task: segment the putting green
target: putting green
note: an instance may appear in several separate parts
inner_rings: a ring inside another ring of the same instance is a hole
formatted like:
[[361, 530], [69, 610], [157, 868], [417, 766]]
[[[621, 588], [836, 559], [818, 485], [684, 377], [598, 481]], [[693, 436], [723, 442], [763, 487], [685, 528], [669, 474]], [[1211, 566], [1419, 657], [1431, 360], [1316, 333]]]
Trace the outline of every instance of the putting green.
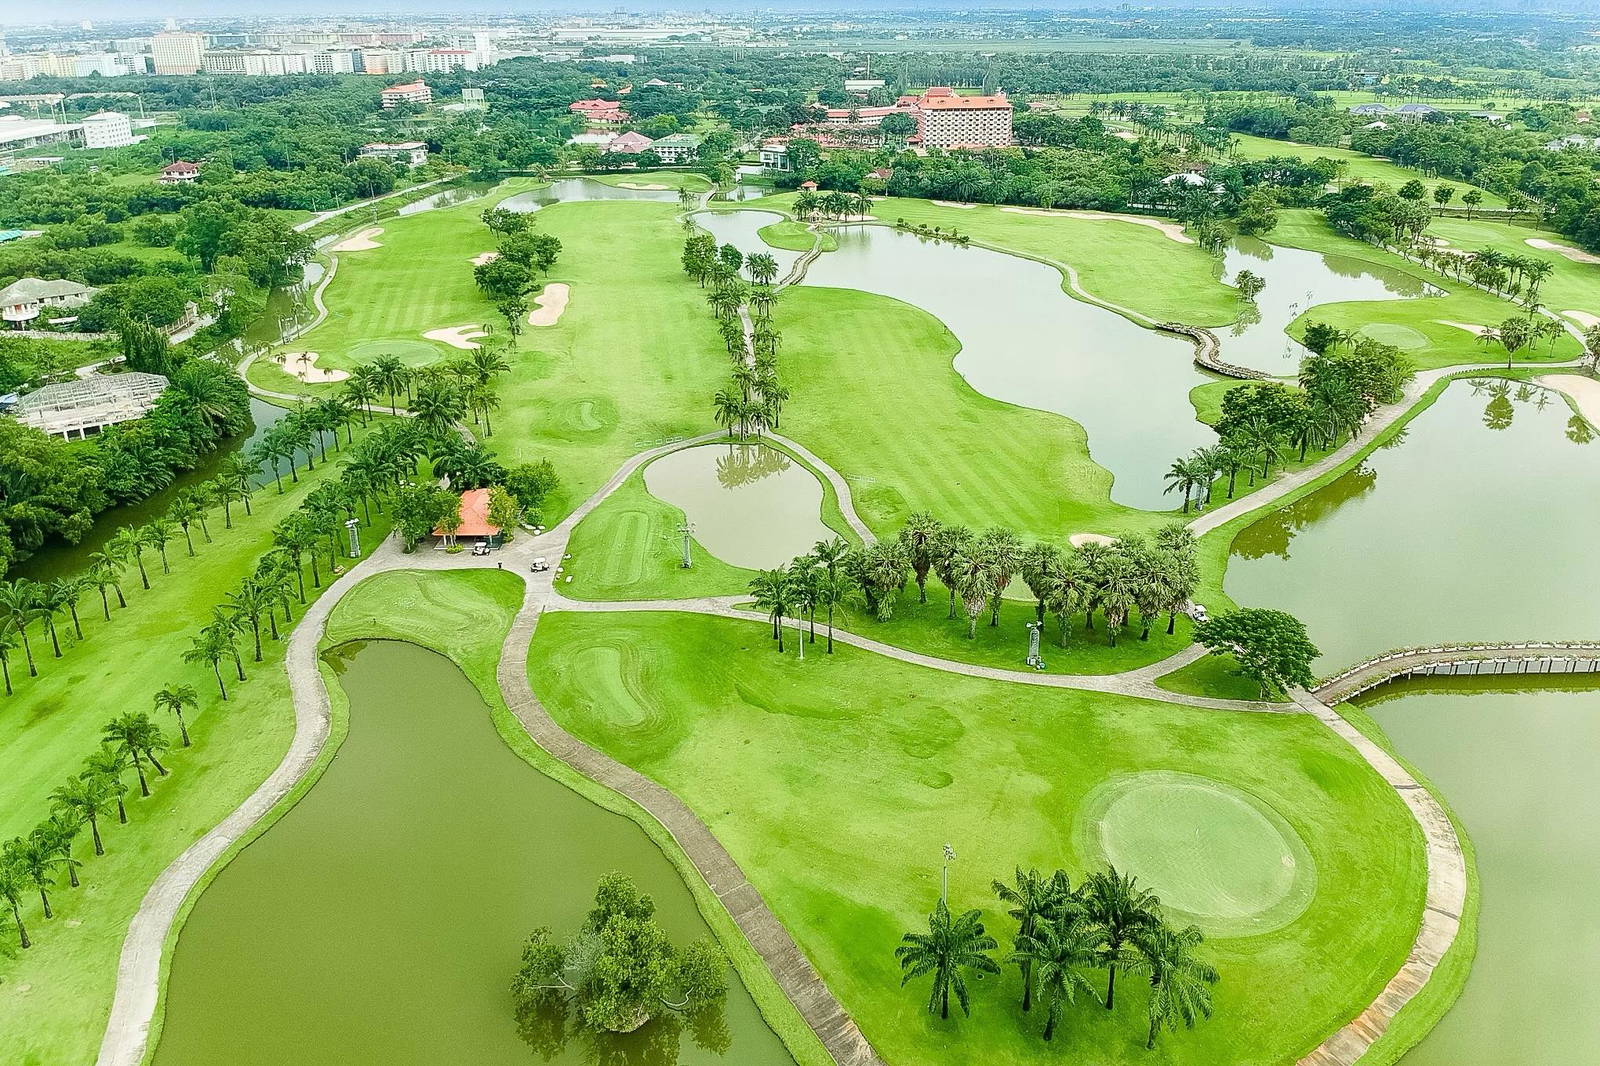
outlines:
[[1090, 791], [1079, 811], [1073, 833], [1081, 854], [1137, 875], [1179, 920], [1195, 922], [1210, 936], [1231, 937], [1265, 934], [1290, 923], [1304, 911], [1315, 893], [1315, 867], [1303, 842], [1282, 816], [1253, 795], [1205, 777], [1167, 770], [1115, 776]]
[[444, 355], [444, 348], [419, 340], [372, 340], [360, 343], [349, 349], [345, 356], [353, 363], [368, 362], [384, 356], [395, 356], [408, 366], [419, 366], [439, 361]]
[[1418, 330], [1402, 324], [1374, 322], [1362, 326], [1360, 332], [1376, 341], [1406, 350], [1417, 350], [1427, 347], [1430, 343], [1429, 338]]

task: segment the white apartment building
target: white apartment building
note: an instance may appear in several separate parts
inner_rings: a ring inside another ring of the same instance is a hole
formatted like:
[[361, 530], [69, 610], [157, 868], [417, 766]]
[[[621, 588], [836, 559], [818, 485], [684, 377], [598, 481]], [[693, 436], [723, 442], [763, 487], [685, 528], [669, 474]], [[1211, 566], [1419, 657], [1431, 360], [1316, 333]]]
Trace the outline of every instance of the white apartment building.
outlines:
[[411, 83], [392, 86], [381, 91], [382, 109], [390, 109], [406, 103], [428, 106], [432, 101], [432, 90], [420, 79]]
[[126, 147], [135, 143], [129, 115], [113, 111], [102, 111], [83, 118], [82, 124], [84, 147], [88, 149], [104, 149]]
[[359, 154], [363, 158], [378, 158], [413, 167], [425, 165], [428, 158], [428, 151], [425, 143], [414, 141], [398, 143], [368, 143], [361, 148]]
[[432, 48], [434, 49], [410, 49], [405, 53], [406, 71], [446, 73], [454, 69], [478, 70], [480, 65], [478, 52], [467, 49]]
[[321, 51], [311, 54], [311, 72], [318, 74], [347, 74], [356, 72], [356, 58], [359, 53], [346, 49]]
[[404, 55], [400, 50], [393, 48], [365, 48], [361, 50], [362, 68], [365, 73], [383, 75], [403, 73], [404, 69]]
[[1006, 146], [1012, 143], [1012, 105], [1004, 94], [992, 96], [959, 96], [947, 87], [929, 88], [922, 96], [913, 99], [918, 110], [918, 132], [925, 147], [979, 147]]
[[193, 74], [200, 71], [205, 47], [205, 35], [200, 33], [164, 32], [155, 35], [152, 39], [152, 56], [155, 74]]

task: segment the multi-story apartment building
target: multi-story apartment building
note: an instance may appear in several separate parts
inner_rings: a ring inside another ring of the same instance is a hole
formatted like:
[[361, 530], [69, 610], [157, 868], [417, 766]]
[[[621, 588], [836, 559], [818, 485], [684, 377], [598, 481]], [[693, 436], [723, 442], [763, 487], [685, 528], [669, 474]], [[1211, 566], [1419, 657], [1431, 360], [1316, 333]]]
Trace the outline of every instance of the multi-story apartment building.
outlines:
[[950, 87], [931, 87], [918, 97], [902, 97], [900, 103], [908, 103], [917, 109], [919, 135], [924, 146], [945, 148], [1009, 146], [1012, 142], [1013, 106], [1003, 93], [992, 96], [959, 96]]
[[102, 149], [124, 147], [135, 143], [129, 115], [113, 111], [103, 111], [85, 117], [82, 122], [84, 147], [90, 149]]
[[479, 70], [479, 54], [469, 49], [433, 48], [430, 49], [411, 49], [406, 52], [406, 70], [426, 73], [431, 72], [443, 73], [456, 69]]
[[404, 103], [426, 105], [432, 103], [432, 91], [421, 79], [410, 83], [392, 86], [381, 91], [382, 109], [391, 109]]
[[205, 50], [205, 35], [198, 33], [174, 32], [163, 32], [153, 36], [151, 46], [155, 74], [193, 74], [199, 72], [202, 66], [202, 57]]

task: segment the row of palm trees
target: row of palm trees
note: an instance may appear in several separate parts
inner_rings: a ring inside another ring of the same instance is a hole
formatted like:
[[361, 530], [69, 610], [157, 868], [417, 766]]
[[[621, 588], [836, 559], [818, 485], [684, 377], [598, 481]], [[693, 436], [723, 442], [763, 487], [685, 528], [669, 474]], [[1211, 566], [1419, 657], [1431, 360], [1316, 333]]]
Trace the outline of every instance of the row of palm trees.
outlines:
[[1489, 246], [1472, 252], [1462, 252], [1425, 241], [1417, 241], [1410, 250], [1413, 257], [1443, 274], [1470, 281], [1495, 293], [1519, 300], [1530, 312], [1538, 307], [1542, 286], [1556, 268], [1549, 262], [1535, 257], [1502, 252]]
[[802, 190], [796, 196], [793, 203], [793, 209], [796, 215], [804, 219], [827, 218], [847, 219], [856, 216], [865, 216], [870, 213], [872, 202], [864, 192], [851, 193], [842, 191], [824, 192], [814, 192], [810, 190]]
[[[778, 270], [774, 258], [766, 253], [754, 253], [746, 257], [730, 244], [717, 251], [711, 236], [691, 229], [686, 238], [683, 260], [686, 273], [701, 274], [707, 256], [715, 256], [713, 266], [704, 269], [702, 282], [708, 277], [713, 286], [705, 298], [714, 312], [731, 366], [729, 383], [713, 396], [713, 416], [731, 438], [736, 431], [741, 441], [777, 426], [790, 393], [778, 377], [778, 355], [783, 339], [771, 320], [778, 293], [772, 286]], [[749, 270], [754, 284], [747, 285], [738, 272], [741, 266]]]
[[39, 671], [29, 628], [38, 622], [49, 640], [54, 659], [64, 657], [59, 626], [65, 613], [77, 642], [85, 639], [77, 607], [90, 592], [98, 593], [105, 622], [113, 622], [110, 598], [114, 595], [120, 611], [128, 606], [122, 583], [128, 565], [136, 567], [143, 590], [152, 588], [145, 553], [159, 557], [163, 575], [171, 572], [170, 547], [181, 538], [188, 558], [197, 556], [193, 531], [198, 529], [205, 543], [213, 542], [209, 521], [213, 508], [221, 508], [226, 528], [232, 529], [232, 505], [241, 502], [249, 514], [256, 467], [236, 454], [223, 457], [212, 479], [178, 493], [165, 513], [142, 525], [121, 527], [99, 550], [90, 555], [90, 566], [83, 573], [42, 582], [19, 578], [0, 584], [0, 678], [6, 696], [13, 695], [12, 657], [20, 647], [29, 677], [37, 677]]
[[[1158, 897], [1113, 867], [1093, 873], [1074, 889], [1064, 870], [1048, 875], [1018, 867], [1012, 883], [993, 881], [995, 894], [1017, 924], [1011, 952], [997, 961], [998, 942], [986, 932], [979, 909], [952, 915], [943, 897], [929, 918], [928, 932], [907, 932], [894, 952], [903, 971], [902, 985], [924, 977], [932, 977], [927, 1010], [947, 1020], [952, 992], [964, 1014], [970, 1015], [969, 977], [1000, 974], [1002, 962], [1018, 967], [1022, 982], [1021, 1011], [1031, 1013], [1036, 998], [1045, 1007], [1044, 1041], [1053, 1040], [1065, 1006], [1075, 1003], [1080, 995], [1114, 1010], [1118, 971], [1142, 978], [1147, 990], [1147, 1049], [1152, 1049], [1162, 1028], [1177, 1029], [1179, 1022], [1190, 1028], [1213, 1013], [1211, 988], [1220, 978], [1216, 970], [1196, 954], [1204, 936], [1195, 925], [1177, 928], [1166, 922]], [[1107, 972], [1103, 1000], [1089, 976], [1095, 969]]]
[[1104, 619], [1107, 640], [1112, 647], [1136, 609], [1141, 626], [1139, 639], [1146, 640], [1165, 612], [1168, 634], [1174, 632], [1176, 614], [1186, 609], [1199, 580], [1193, 536], [1182, 523], [1172, 523], [1157, 531], [1151, 540], [1131, 533], [1111, 542], [1089, 541], [1073, 548], [1046, 541], [1027, 544], [1012, 530], [998, 526], [975, 534], [965, 526], [944, 524], [927, 511], [911, 514], [896, 538], [854, 549], [838, 538], [817, 542], [812, 551], [781, 567], [760, 572], [749, 584], [756, 603], [769, 614], [780, 653], [783, 649], [783, 619], [810, 620], [810, 643], [816, 643], [816, 613], [824, 613], [829, 653], [832, 649], [835, 610], [858, 590], [868, 611], [881, 621], [889, 621], [909, 581], [916, 583], [919, 603], [927, 603], [927, 582], [934, 575], [949, 593], [949, 619], [956, 619], [958, 602], [967, 624], [966, 637], [975, 639], [979, 621], [987, 612], [990, 626], [998, 627], [1006, 588], [1019, 575], [1035, 597], [1036, 621], [1043, 623], [1047, 613], [1056, 617], [1059, 645], [1066, 647], [1075, 621], [1081, 613], [1086, 631], [1093, 631], [1096, 612]]
[[[54, 918], [50, 895], [65, 874], [70, 889], [81, 887], [80, 871], [85, 864], [75, 849], [87, 828], [95, 857], [106, 854], [102, 823], [115, 811], [117, 824], [128, 824], [126, 775], [131, 768], [136, 775], [142, 798], [151, 796], [146, 764], [163, 778], [169, 772], [158, 756], [171, 746], [164, 733], [146, 712], [126, 712], [103, 725], [101, 743], [85, 761], [80, 773], [69, 777], [49, 795], [51, 815], [24, 837], [15, 838], [0, 849], [0, 935], [9, 922], [22, 950], [33, 946], [21, 913], [24, 899], [36, 891], [45, 921]], [[190, 685], [164, 687], [154, 697], [154, 709], [170, 711], [177, 717], [183, 748], [191, 745], [183, 713], [198, 706], [198, 697]]]
[[[363, 419], [385, 399], [390, 413], [400, 414], [400, 396], [419, 416], [423, 413], [415, 409], [419, 389], [432, 385], [436, 393], [443, 384], [453, 385], [464, 409], [475, 421], [487, 421], [500, 404], [492, 382], [511, 369], [506, 357], [510, 347], [487, 325], [479, 347], [457, 358], [418, 368], [407, 367], [398, 357], [386, 356], [356, 365], [341, 387], [338, 396], [347, 406], [361, 413]], [[491, 425], [485, 435], [493, 435]]]

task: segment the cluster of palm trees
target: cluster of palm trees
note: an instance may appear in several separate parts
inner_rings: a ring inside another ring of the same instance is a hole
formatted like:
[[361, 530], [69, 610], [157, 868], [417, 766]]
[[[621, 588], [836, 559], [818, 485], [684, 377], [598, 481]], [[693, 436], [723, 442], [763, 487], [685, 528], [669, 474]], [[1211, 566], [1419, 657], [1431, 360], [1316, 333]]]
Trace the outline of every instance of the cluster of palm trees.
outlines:
[[1104, 619], [1107, 641], [1112, 647], [1136, 610], [1144, 641], [1165, 612], [1168, 634], [1174, 632], [1176, 614], [1186, 609], [1199, 579], [1193, 535], [1179, 522], [1162, 527], [1150, 540], [1132, 533], [1110, 542], [1092, 540], [1075, 547], [1046, 541], [1027, 544], [1012, 530], [998, 526], [975, 534], [965, 526], [944, 524], [927, 512], [912, 514], [896, 538], [853, 549], [840, 539], [817, 543], [812, 551], [781, 567], [761, 572], [749, 585], [757, 604], [770, 615], [779, 652], [783, 650], [783, 620], [810, 621], [810, 642], [815, 643], [817, 611], [823, 611], [830, 654], [835, 610], [859, 590], [866, 609], [881, 621], [890, 621], [908, 582], [916, 582], [919, 603], [926, 603], [928, 576], [935, 576], [949, 592], [949, 619], [965, 616], [967, 638], [975, 639], [979, 620], [987, 613], [990, 626], [999, 626], [1004, 590], [1020, 575], [1035, 598], [1035, 620], [1042, 623], [1048, 613], [1056, 618], [1059, 644], [1065, 647], [1080, 613], [1087, 631], [1093, 631], [1096, 612]]
[[[71, 889], [80, 888], [83, 860], [75, 849], [87, 828], [95, 857], [106, 854], [101, 822], [115, 813], [118, 824], [128, 824], [126, 773], [133, 769], [143, 798], [151, 795], [146, 765], [163, 778], [169, 772], [158, 756], [170, 747], [166, 736], [146, 712], [125, 712], [103, 725], [101, 745], [85, 760], [82, 770], [50, 793], [50, 816], [26, 836], [15, 838], [0, 849], [0, 935], [8, 922], [22, 949], [33, 946], [22, 916], [22, 902], [36, 892], [46, 921], [54, 917], [50, 896], [64, 874]], [[198, 697], [190, 685], [164, 687], [154, 697], [154, 709], [173, 712], [179, 724], [183, 748], [191, 745], [183, 713], [198, 706]]]
[[1553, 264], [1535, 257], [1503, 252], [1488, 247], [1472, 252], [1463, 252], [1420, 240], [1409, 250], [1415, 259], [1445, 275], [1467, 280], [1494, 293], [1518, 300], [1531, 312], [1538, 307], [1541, 287], [1554, 272]]
[[44, 581], [17, 578], [0, 584], [0, 679], [6, 696], [13, 695], [12, 659], [20, 648], [30, 677], [38, 677], [39, 670], [32, 639], [32, 626], [38, 622], [56, 660], [63, 657], [62, 624], [69, 619], [72, 636], [80, 643], [84, 638], [79, 611], [80, 602], [93, 591], [99, 594], [104, 621], [112, 622], [111, 596], [122, 610], [129, 606], [121, 582], [130, 563], [137, 569], [142, 589], [151, 589], [147, 553], [159, 558], [162, 574], [171, 573], [169, 549], [181, 538], [188, 558], [196, 556], [194, 533], [197, 528], [206, 544], [213, 541], [209, 523], [213, 507], [221, 507], [226, 528], [232, 528], [231, 505], [242, 502], [248, 514], [256, 467], [235, 454], [223, 457], [213, 478], [178, 493], [165, 513], [142, 525], [121, 527], [99, 550], [91, 554], [89, 568], [81, 574]]
[[1478, 341], [1486, 346], [1499, 343], [1507, 353], [1507, 370], [1511, 367], [1515, 354], [1524, 348], [1530, 348], [1542, 341], [1554, 341], [1565, 334], [1566, 328], [1554, 318], [1537, 317], [1531, 312], [1525, 317], [1512, 315], [1497, 326], [1481, 328]]
[[338, 397], [347, 407], [362, 414], [363, 419], [385, 399], [390, 413], [400, 414], [400, 396], [415, 416], [422, 417], [445, 401], [446, 393], [454, 392], [454, 403], [476, 423], [483, 422], [486, 435], [492, 435], [491, 414], [501, 406], [494, 385], [496, 378], [510, 369], [506, 356], [510, 348], [487, 324], [479, 347], [458, 358], [418, 368], [407, 367], [398, 357], [386, 356], [356, 365], [341, 387]]
[[[1022, 981], [1021, 1011], [1031, 1013], [1036, 998], [1045, 1008], [1044, 1040], [1052, 1041], [1065, 1006], [1075, 1003], [1080, 994], [1113, 1010], [1118, 972], [1142, 978], [1147, 991], [1147, 1049], [1152, 1049], [1162, 1028], [1191, 1027], [1212, 1014], [1211, 986], [1220, 978], [1216, 970], [1196, 954], [1204, 935], [1193, 925], [1177, 929], [1165, 920], [1158, 897], [1112, 867], [1091, 874], [1074, 889], [1064, 870], [1048, 875], [1018, 867], [1012, 883], [993, 882], [997, 896], [1017, 925], [1012, 951], [1000, 961], [991, 954], [1000, 946], [985, 930], [979, 909], [952, 916], [943, 897], [930, 917], [928, 932], [906, 932], [895, 952], [903, 972], [902, 984], [927, 976], [932, 978], [927, 1010], [947, 1020], [952, 992], [963, 1012], [970, 1015], [969, 976], [999, 975], [1002, 961], [1018, 967]], [[1106, 970], [1106, 992], [1102, 1001], [1089, 975], [1096, 970]]]
[[793, 203], [794, 214], [804, 219], [828, 218], [847, 219], [858, 216], [863, 217], [870, 213], [872, 203], [870, 197], [863, 192], [850, 193], [841, 191], [817, 192], [802, 190], [796, 196]]
[[[767, 253], [754, 253], [746, 257], [730, 244], [717, 249], [710, 235], [693, 232], [687, 235], [683, 260], [686, 272], [712, 284], [706, 300], [714, 312], [731, 366], [730, 381], [713, 397], [714, 417], [732, 438], [736, 431], [741, 441], [778, 425], [783, 406], [791, 394], [778, 378], [778, 357], [782, 337], [771, 320], [778, 293], [773, 286], [778, 271], [775, 259]], [[753, 284], [746, 284], [740, 273], [741, 266], [749, 271]]]

